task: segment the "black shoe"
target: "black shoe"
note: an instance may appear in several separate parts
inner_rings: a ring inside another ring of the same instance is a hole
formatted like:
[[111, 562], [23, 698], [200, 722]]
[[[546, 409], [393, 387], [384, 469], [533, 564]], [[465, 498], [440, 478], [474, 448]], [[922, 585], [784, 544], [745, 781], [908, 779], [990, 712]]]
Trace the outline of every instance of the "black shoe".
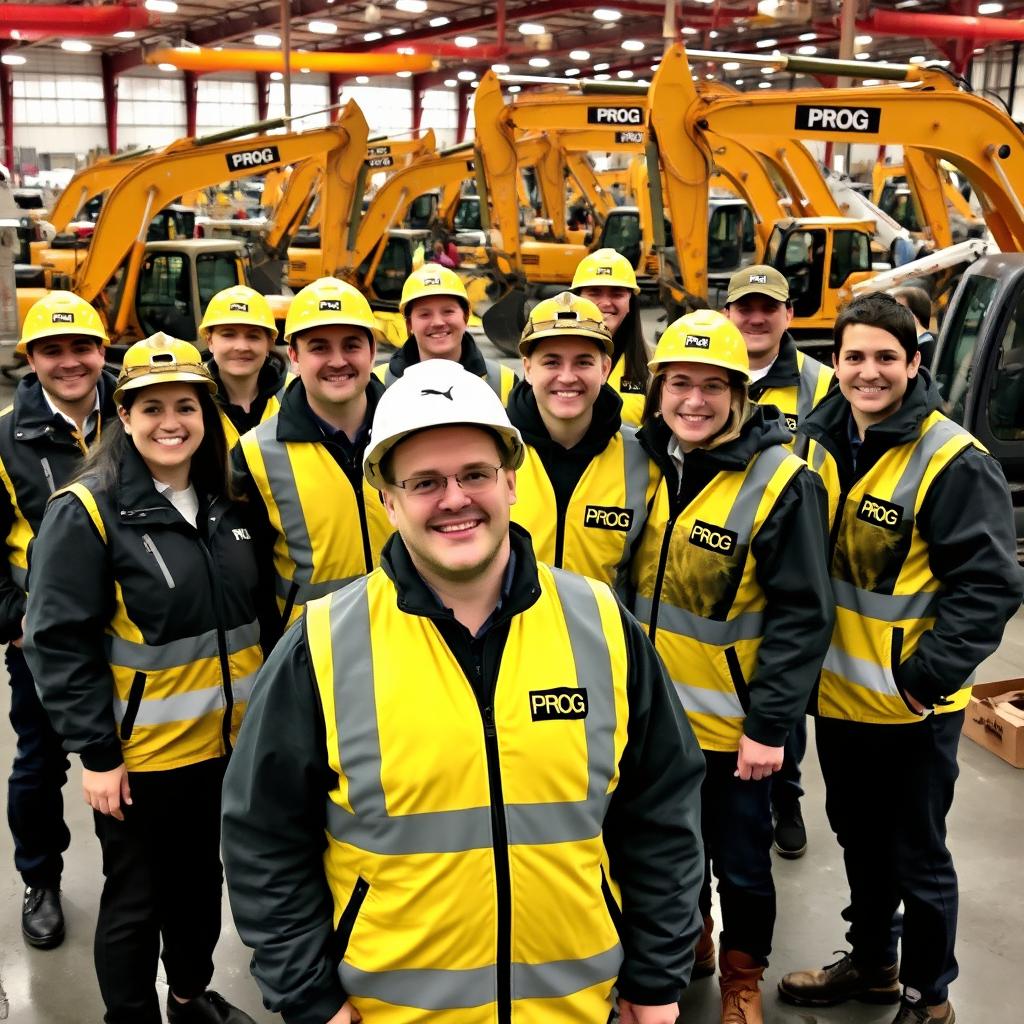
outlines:
[[26, 887], [22, 912], [22, 932], [25, 939], [31, 946], [40, 949], [49, 949], [57, 947], [63, 942], [65, 935], [65, 924], [60, 899], [60, 892], [58, 888], [40, 888]]
[[947, 1002], [945, 1015], [938, 1017], [933, 1016], [928, 1008], [922, 1004], [912, 1004], [903, 999], [899, 1011], [891, 1024], [955, 1024], [956, 1017], [951, 1003]]
[[840, 960], [821, 969], [793, 972], [784, 976], [778, 984], [780, 1000], [794, 1005], [818, 1007], [833, 1006], [850, 999], [877, 1004], [895, 1003], [902, 997], [898, 977], [898, 965], [872, 966], [856, 963], [852, 954], [844, 953]]
[[185, 1003], [179, 1003], [169, 991], [167, 1003], [167, 1016], [169, 1024], [256, 1024], [255, 1020], [245, 1012], [229, 1003], [215, 991], [209, 990]]
[[780, 808], [774, 808], [774, 837], [773, 848], [784, 859], [798, 859], [805, 854], [807, 847], [807, 834], [798, 801]]

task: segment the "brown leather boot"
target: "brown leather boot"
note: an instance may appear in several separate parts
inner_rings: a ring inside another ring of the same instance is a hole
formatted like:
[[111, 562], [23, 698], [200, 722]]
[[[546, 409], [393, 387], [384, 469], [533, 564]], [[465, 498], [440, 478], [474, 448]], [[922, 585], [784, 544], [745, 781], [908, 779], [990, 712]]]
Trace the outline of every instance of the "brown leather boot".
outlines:
[[747, 954], [736, 950], [722, 950], [719, 957], [720, 983], [722, 994], [721, 1024], [764, 1024], [759, 983], [763, 979], [764, 967]]
[[697, 941], [694, 951], [695, 958], [691, 976], [691, 981], [715, 975], [716, 959], [716, 950], [714, 938], [714, 921], [710, 916], [703, 918], [703, 930]]

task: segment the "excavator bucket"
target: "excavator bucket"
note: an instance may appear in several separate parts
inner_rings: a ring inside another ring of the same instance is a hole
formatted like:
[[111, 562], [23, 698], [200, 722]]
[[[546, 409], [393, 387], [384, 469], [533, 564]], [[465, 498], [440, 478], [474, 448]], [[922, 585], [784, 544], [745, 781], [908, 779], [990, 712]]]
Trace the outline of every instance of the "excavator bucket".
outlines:
[[492, 305], [482, 316], [483, 329], [488, 339], [504, 354], [516, 358], [519, 353], [518, 346], [526, 320], [525, 302], [526, 294], [523, 288], [517, 286], [511, 288]]

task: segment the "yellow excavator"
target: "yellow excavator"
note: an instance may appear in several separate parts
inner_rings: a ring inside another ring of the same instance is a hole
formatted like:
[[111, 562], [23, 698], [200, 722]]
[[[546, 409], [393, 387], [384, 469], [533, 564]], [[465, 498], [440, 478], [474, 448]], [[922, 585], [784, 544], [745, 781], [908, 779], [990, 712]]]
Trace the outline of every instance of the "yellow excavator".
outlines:
[[[764, 149], [780, 138], [904, 145], [949, 161], [967, 177], [981, 201], [988, 227], [1001, 249], [1019, 252], [1024, 242], [1024, 205], [1020, 202], [1024, 175], [1024, 134], [1002, 109], [962, 88], [959, 80], [934, 67], [873, 65], [808, 58], [768, 58], [766, 64], [787, 62], [791, 69], [899, 80], [901, 84], [749, 94], [702, 94], [695, 87], [684, 47], [676, 45], [666, 53], [651, 84], [648, 125], [659, 151], [667, 185], [667, 205], [699, 213], [700, 205], [692, 201], [716, 138], [726, 138]], [[819, 337], [830, 329], [840, 303], [847, 297], [853, 284], [871, 274], [867, 222], [820, 220], [813, 224], [796, 220], [776, 224], [765, 258], [790, 278], [799, 319], [793, 324], [802, 334]], [[673, 213], [677, 266], [663, 259], [664, 296], [675, 309], [701, 304], [706, 296], [704, 234], [699, 221], [683, 225], [682, 233]], [[700, 53], [701, 59], [731, 59], [736, 55]]]
[[[344, 107], [337, 122], [325, 128], [277, 135], [264, 134], [272, 128], [287, 126], [281, 119], [194, 140], [179, 149], [163, 151], [158, 162], [143, 160], [110, 189], [98, 219], [90, 247], [73, 277], [55, 274], [53, 286], [69, 288], [97, 306], [106, 321], [112, 340], [121, 345], [160, 330], [186, 340], [196, 340], [202, 312], [213, 293], [238, 282], [260, 285], [245, 245], [241, 241], [186, 239], [152, 242], [146, 240], [153, 217], [187, 187], [195, 188], [252, 175], [259, 171], [297, 163], [310, 157], [325, 155], [327, 173], [343, 184], [322, 203], [321, 220], [329, 251], [340, 245], [365, 157], [368, 128], [360, 108], [352, 101]], [[19, 318], [46, 290], [40, 288], [18, 289]], [[271, 296], [277, 317], [283, 321], [289, 299]]]

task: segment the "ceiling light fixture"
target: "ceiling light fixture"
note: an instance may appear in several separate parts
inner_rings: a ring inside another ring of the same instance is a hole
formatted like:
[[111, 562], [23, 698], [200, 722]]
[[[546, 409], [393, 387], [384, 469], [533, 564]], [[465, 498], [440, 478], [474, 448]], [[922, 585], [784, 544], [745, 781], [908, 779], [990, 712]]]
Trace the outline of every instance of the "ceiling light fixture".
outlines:
[[873, 41], [873, 37], [870, 35], [859, 35], [855, 37], [855, 45], [862, 46], [870, 45]]
[[457, 78], [462, 81], [471, 81], [477, 78], [477, 72], [467, 69], [466, 70], [462, 70], [457, 73]]
[[722, 69], [727, 71], [738, 70], [741, 66], [739, 62], [735, 61], [730, 61], [722, 64]]
[[368, 76], [362, 75], [358, 75], [355, 80], [357, 84], [364, 85], [368, 84], [369, 80]]
[[1002, 3], [992, 2], [978, 4], [977, 13], [980, 15], [991, 15], [999, 13], [1004, 10], [1004, 6]]
[[525, 36], [538, 35], [542, 35], [546, 31], [543, 25], [528, 22], [520, 24], [518, 31]]
[[131, 39], [135, 38], [136, 33], [132, 30], [122, 30], [114, 33], [114, 38], [127, 39]]
[[811, 56], [818, 52], [818, 47], [811, 45], [803, 45], [796, 50], [799, 55]]
[[606, 81], [610, 80], [611, 76], [607, 73], [603, 73], [599, 74], [594, 74], [594, 81]]
[[508, 87], [508, 93], [519, 93], [521, 90], [521, 86], [517, 85], [512, 85]]
[[270, 79], [273, 81], [279, 81], [283, 80], [283, 73], [275, 71], [270, 73]]
[[407, 78], [411, 77], [413, 73], [408, 70], [404, 70], [396, 72], [397, 77], [403, 78]]
[[817, 34], [814, 32], [807, 32], [799, 35], [798, 39], [802, 42], [808, 42], [813, 41], [817, 39]]
[[253, 36], [253, 43], [257, 46], [271, 48], [277, 48], [281, 46], [281, 41], [280, 37], [274, 34], [268, 34], [260, 33]]
[[617, 72], [617, 77], [620, 79], [632, 79], [634, 76], [634, 71], [627, 69], [622, 69]]
[[455, 37], [454, 42], [455, 45], [460, 48], [472, 48], [476, 46], [478, 42], [477, 37], [461, 35]]
[[457, 79], [447, 79], [444, 81], [444, 85], [449, 88], [454, 88], [457, 84]]
[[593, 17], [600, 21], [609, 23], [618, 21], [621, 17], [621, 12], [615, 9], [605, 8], [598, 8], [593, 11]]
[[84, 41], [71, 39], [73, 40], [64, 40], [60, 43], [62, 49], [68, 52], [84, 53], [92, 51], [92, 47], [90, 43]]
[[0, 62], [9, 66], [20, 66], [26, 64], [26, 58], [18, 54], [9, 54], [5, 53], [0, 58]]
[[622, 49], [631, 52], [640, 52], [645, 48], [645, 44], [641, 40], [626, 39], [621, 44]]
[[435, 28], [442, 27], [450, 23], [450, 18], [443, 16], [437, 16], [429, 20], [429, 26]]
[[572, 77], [580, 75], [581, 72], [579, 68], [568, 68], [564, 70], [564, 75], [567, 77]]
[[420, 14], [424, 13], [427, 9], [427, 4], [426, 0], [396, 0], [395, 5], [396, 9], [405, 13]]
[[492, 70], [497, 74], [508, 74], [510, 71], [510, 66], [505, 64], [496, 64], [492, 66]]
[[569, 59], [580, 62], [590, 60], [590, 52], [586, 50], [576, 49], [569, 52]]
[[157, 65], [158, 69], [166, 73], [171, 73], [176, 71], [177, 69], [173, 64], [165, 63], [161, 63]]
[[766, 39], [761, 39], [756, 41], [755, 46], [760, 49], [769, 49], [778, 46], [778, 40], [774, 38], [768, 38]]
[[377, 41], [383, 38], [383, 34], [378, 31], [372, 31], [364, 34], [364, 41], [371, 42]]
[[548, 68], [550, 65], [550, 60], [543, 57], [534, 57], [529, 60], [529, 65], [534, 68], [541, 69]]
[[308, 23], [307, 27], [310, 32], [317, 34], [331, 35], [337, 33], [337, 24], [333, 22], [320, 20], [313, 20]]
[[178, 7], [177, 3], [172, 0], [146, 0], [144, 9], [157, 13], [173, 14], [177, 12]]
[[600, 72], [609, 69], [610, 64], [606, 62], [598, 63], [593, 65], [593, 70], [596, 72]]

